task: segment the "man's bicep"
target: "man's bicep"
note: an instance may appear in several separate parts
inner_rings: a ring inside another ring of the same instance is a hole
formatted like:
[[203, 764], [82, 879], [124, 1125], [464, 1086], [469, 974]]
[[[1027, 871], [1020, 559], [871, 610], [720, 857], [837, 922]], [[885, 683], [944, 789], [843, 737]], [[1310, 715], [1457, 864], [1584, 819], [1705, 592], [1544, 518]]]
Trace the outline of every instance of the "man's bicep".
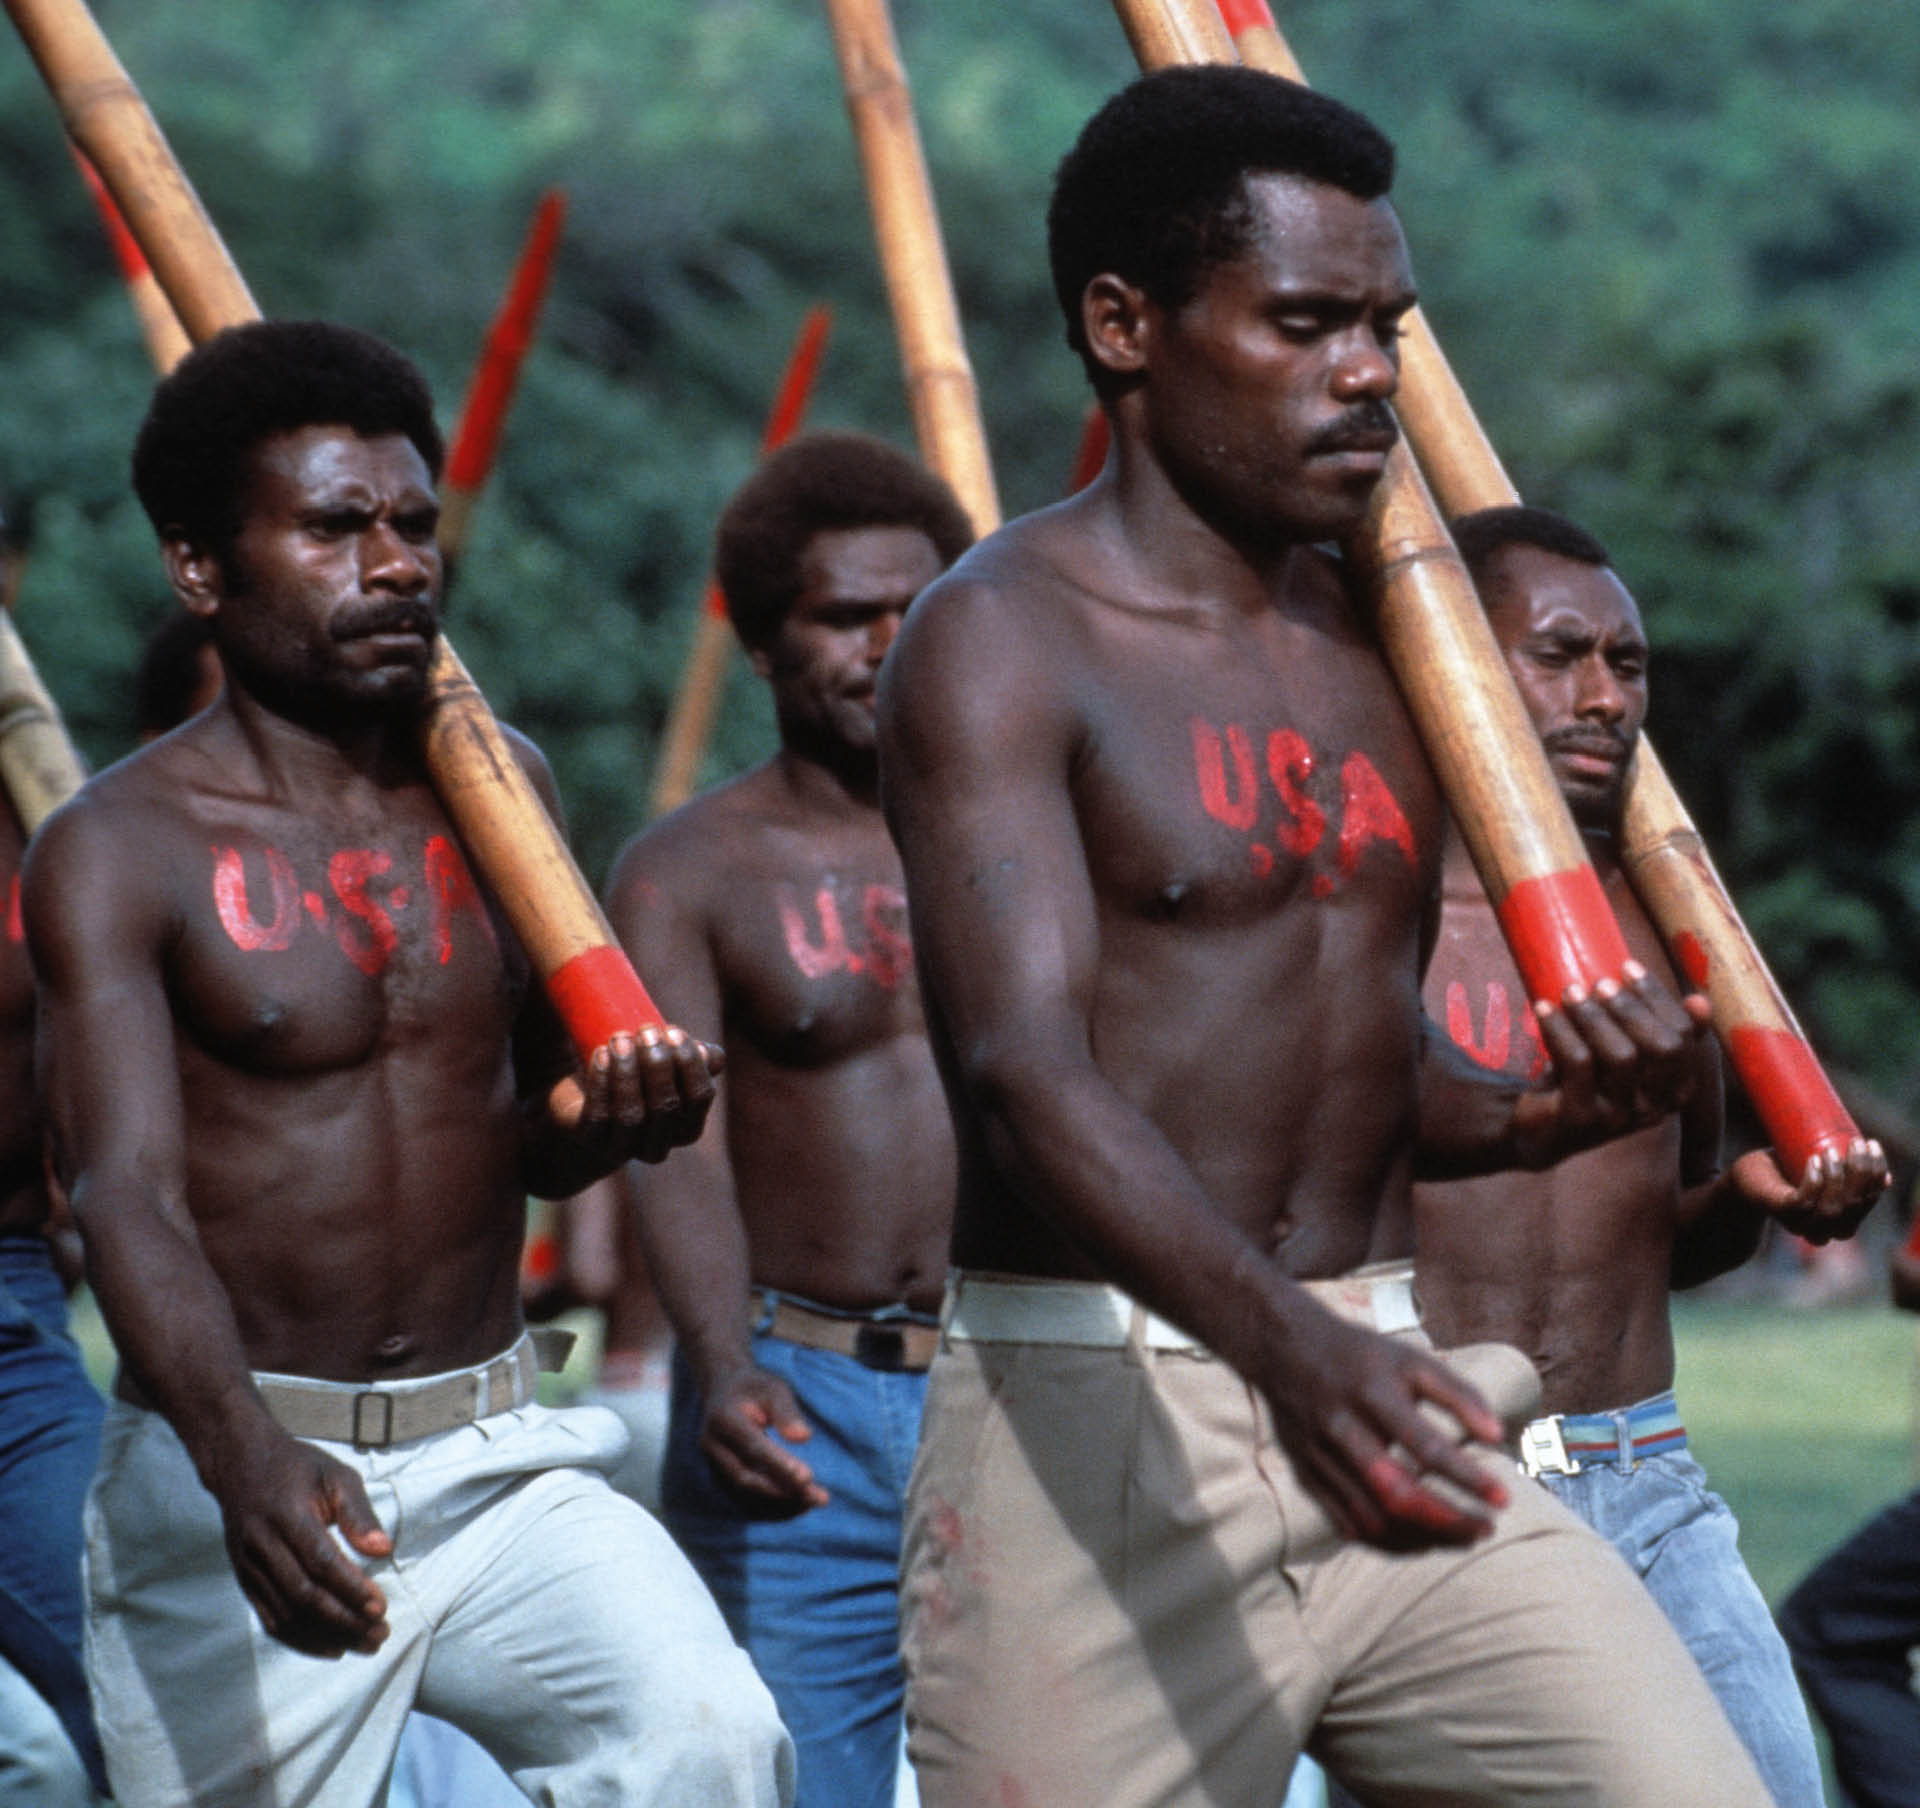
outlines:
[[91, 1184], [107, 1176], [138, 1176], [167, 1197], [177, 1196], [185, 1160], [181, 1096], [162, 954], [160, 912], [140, 882], [144, 869], [119, 857], [124, 843], [106, 824], [82, 821], [49, 825], [56, 831], [31, 850], [23, 883], [23, 912], [37, 979], [37, 1064], [63, 1181], [75, 1189], [75, 1209], [84, 1212]]
[[1069, 783], [1070, 747], [1067, 725], [1049, 698], [1008, 694], [983, 681], [966, 683], [966, 696], [920, 725], [904, 723], [888, 779], [890, 815], [903, 858], [916, 951], [942, 1021], [965, 1070], [1016, 1036], [1028, 1042], [1086, 1044], [1086, 1013], [1099, 949], [1094, 889]]
[[607, 889], [607, 914], [620, 943], [668, 1020], [705, 1041], [720, 1042], [723, 1014], [720, 983], [705, 914], [699, 903], [699, 888], [643, 839], [622, 853]]

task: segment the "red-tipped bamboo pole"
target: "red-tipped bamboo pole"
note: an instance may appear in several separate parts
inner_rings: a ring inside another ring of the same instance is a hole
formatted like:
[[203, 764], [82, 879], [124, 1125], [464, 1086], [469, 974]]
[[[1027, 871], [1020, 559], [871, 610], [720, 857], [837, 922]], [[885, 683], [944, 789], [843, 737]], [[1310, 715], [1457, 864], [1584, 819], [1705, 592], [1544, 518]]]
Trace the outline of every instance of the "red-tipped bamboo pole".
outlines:
[[102, 221], [152, 361], [162, 373], [169, 371], [191, 350], [190, 341], [162, 291], [145, 256], [91, 162], [76, 147], [74, 155]]
[[909, 90], [885, 0], [826, 0], [875, 226], [877, 244], [896, 328], [921, 458], [955, 491], [979, 536], [998, 527], [1000, 515], [987, 444]]
[[1110, 421], [1104, 409], [1096, 403], [1088, 411], [1069, 477], [1068, 494], [1076, 493], [1093, 482], [1104, 466], [1110, 446]]
[[[1362, 529], [1348, 550], [1372, 584], [1377, 633], [1506, 935], [1531, 997], [1557, 1002], [1568, 988], [1621, 977], [1628, 951], [1463, 567], [1419, 472], [1402, 446], [1391, 456]], [[1212, 0], [1115, 0], [1116, 10], [1145, 68], [1180, 62], [1237, 62], [1235, 47]]]
[[[716, 580], [709, 578], [685, 666], [664, 730], [659, 767], [650, 802], [655, 818], [677, 807], [691, 795], [716, 720], [733, 640], [724, 600]], [[763, 431], [760, 449], [763, 458], [789, 441], [802, 421], [831, 322], [831, 309], [816, 305], [804, 318]]]
[[506, 418], [546, 292], [565, 214], [565, 196], [557, 188], [542, 195], [507, 291], [486, 336], [448, 455], [440, 493], [442, 510], [437, 538], [444, 558], [451, 567], [464, 550], [472, 509], [495, 461]]
[[[1702, 839], [1647, 738], [1643, 736], [1626, 782], [1619, 848], [1625, 870], [1681, 970], [1713, 1002], [1715, 1029], [1788, 1174], [1798, 1177], [1815, 1154], [1839, 1161], [1861, 1132], [1825, 1074], [1714, 868]], [[1395, 406], [1411, 447], [1447, 517], [1516, 504], [1521, 499], [1423, 316], [1417, 310], [1403, 323], [1401, 383]], [[1246, 63], [1295, 80], [1304, 79], [1264, 0], [1220, 0], [1220, 8]]]
[[[662, 1022], [504, 735], [444, 635], [437, 641], [421, 723], [426, 762], [442, 801], [477, 867], [496, 894], [582, 1059], [618, 1032], [633, 1033]], [[101, 173], [186, 331], [198, 343], [225, 327], [259, 318], [259, 311], [179, 164], [82, 0], [3, 0], [75, 140]]]

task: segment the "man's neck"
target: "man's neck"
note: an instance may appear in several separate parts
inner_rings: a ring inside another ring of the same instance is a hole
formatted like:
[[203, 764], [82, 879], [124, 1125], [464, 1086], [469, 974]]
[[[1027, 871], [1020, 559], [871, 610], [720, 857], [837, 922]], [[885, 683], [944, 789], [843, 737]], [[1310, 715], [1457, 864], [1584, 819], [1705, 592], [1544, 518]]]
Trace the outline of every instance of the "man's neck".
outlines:
[[283, 708], [230, 681], [213, 712], [226, 714], [249, 751], [268, 790], [281, 795], [310, 795], [316, 791], [341, 793], [361, 782], [379, 788], [419, 781], [425, 776], [415, 712], [394, 707], [375, 711], [329, 710], [323, 719], [315, 712]]
[[840, 814], [850, 810], [879, 811], [878, 758], [869, 750], [854, 749], [837, 742], [824, 749], [784, 740], [775, 762], [790, 793], [806, 807]]

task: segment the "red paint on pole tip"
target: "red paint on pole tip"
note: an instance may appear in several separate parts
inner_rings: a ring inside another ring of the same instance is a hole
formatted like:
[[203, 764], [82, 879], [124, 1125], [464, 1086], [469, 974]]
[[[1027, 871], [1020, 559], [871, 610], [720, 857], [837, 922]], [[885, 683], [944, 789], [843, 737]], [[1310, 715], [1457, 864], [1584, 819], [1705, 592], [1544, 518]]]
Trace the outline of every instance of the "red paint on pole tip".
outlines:
[[565, 197], [554, 189], [542, 197], [506, 295], [488, 333], [445, 468], [445, 481], [450, 487], [474, 491], [483, 484], [495, 458], [506, 414], [546, 291], [565, 210]]
[[[805, 415], [832, 321], [832, 308], [818, 303], [805, 314], [764, 426], [760, 451], [764, 457], [781, 448], [797, 431]], [[717, 580], [710, 580], [701, 606], [705, 615], [722, 622], [728, 617], [725, 599]]]
[[1069, 479], [1068, 494], [1072, 495], [1091, 484], [1104, 467], [1110, 446], [1111, 432], [1109, 418], [1104, 408], [1095, 403], [1088, 413]]
[[546, 978], [546, 990], [582, 1062], [617, 1034], [633, 1035], [646, 1028], [664, 1028], [664, 1020], [623, 951], [613, 944], [604, 944], [572, 957]]
[[1803, 1177], [1808, 1161], [1818, 1153], [1843, 1162], [1851, 1143], [1861, 1134], [1804, 1039], [1790, 1030], [1737, 1024], [1726, 1032], [1726, 1045], [1734, 1070], [1758, 1113], [1783, 1172], [1796, 1183]]
[[779, 449], [795, 434], [804, 416], [832, 320], [831, 309], [823, 304], [812, 307], [804, 317], [763, 431], [761, 450], [763, 456]]
[[1631, 957], [1596, 874], [1589, 865], [1526, 879], [1511, 887], [1496, 913], [1532, 1000], [1544, 1000], [1557, 1006], [1568, 987], [1577, 985], [1588, 991], [1603, 978], [1619, 979]]
[[1709, 981], [1711, 962], [1707, 950], [1692, 932], [1683, 930], [1674, 937], [1672, 951], [1679, 966], [1688, 983], [1698, 989], [1704, 989]]
[[1218, 0], [1219, 10], [1230, 34], [1237, 36], [1244, 31], [1255, 28], [1275, 29], [1275, 19], [1265, 0]]
[[75, 146], [73, 153], [100, 215], [115, 256], [125, 280], [130, 284], [138, 281], [149, 273], [148, 262], [119, 209], [91, 161]]

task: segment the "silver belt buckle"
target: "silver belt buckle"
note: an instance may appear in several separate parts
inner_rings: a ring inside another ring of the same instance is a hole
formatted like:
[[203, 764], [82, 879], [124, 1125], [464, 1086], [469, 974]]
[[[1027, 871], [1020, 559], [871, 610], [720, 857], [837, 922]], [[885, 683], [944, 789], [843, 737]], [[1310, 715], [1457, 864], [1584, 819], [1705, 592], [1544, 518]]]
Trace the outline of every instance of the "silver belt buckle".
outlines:
[[1563, 1434], [1562, 1415], [1555, 1414], [1529, 1423], [1521, 1432], [1519, 1446], [1521, 1467], [1530, 1478], [1537, 1478], [1544, 1473], [1574, 1476], [1582, 1472], [1582, 1465], [1568, 1454]]

